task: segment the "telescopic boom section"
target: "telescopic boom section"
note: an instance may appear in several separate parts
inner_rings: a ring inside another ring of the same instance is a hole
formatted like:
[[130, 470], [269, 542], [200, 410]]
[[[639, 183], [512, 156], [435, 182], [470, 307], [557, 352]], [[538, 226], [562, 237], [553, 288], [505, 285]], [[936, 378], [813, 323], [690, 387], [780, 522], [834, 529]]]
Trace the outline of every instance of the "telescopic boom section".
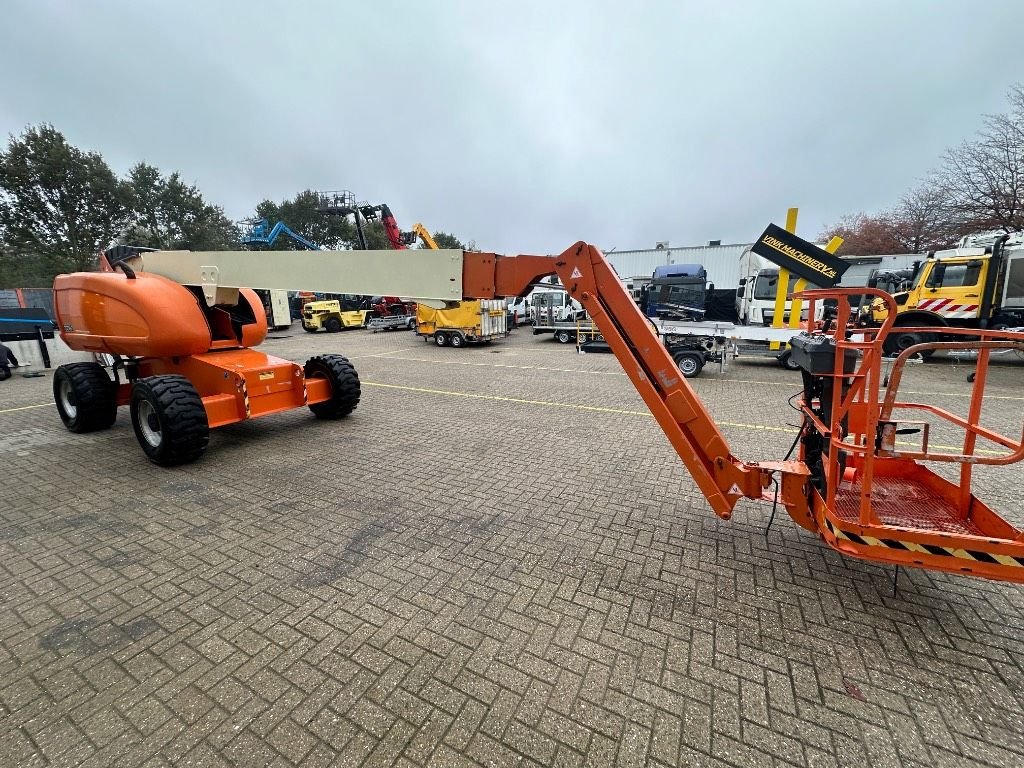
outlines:
[[[794, 462], [792, 467], [747, 465], [732, 456], [725, 438], [657, 336], [649, 320], [645, 318], [599, 249], [580, 241], [557, 257], [518, 256], [510, 259], [490, 254], [465, 253], [463, 286], [469, 298], [524, 295], [533, 283], [554, 271], [567, 289], [586, 309], [717, 515], [727, 520], [740, 497], [760, 498], [775, 470], [789, 471], [800, 486], [804, 472]], [[806, 513], [805, 495], [796, 492], [782, 496], [791, 513]]]

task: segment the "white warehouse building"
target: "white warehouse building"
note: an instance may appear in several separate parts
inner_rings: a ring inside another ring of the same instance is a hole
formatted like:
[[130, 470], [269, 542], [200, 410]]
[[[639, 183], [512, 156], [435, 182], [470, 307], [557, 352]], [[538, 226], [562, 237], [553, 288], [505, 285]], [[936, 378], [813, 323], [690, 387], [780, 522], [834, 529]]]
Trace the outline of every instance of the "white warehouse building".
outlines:
[[753, 243], [723, 244], [713, 241], [707, 245], [701, 246], [672, 247], [667, 243], [659, 243], [657, 247], [652, 249], [605, 252], [605, 256], [614, 267], [620, 278], [650, 277], [657, 266], [676, 264], [702, 264], [707, 271], [709, 282], [713, 283], [716, 289], [734, 289], [738, 287], [740, 271], [740, 256]]

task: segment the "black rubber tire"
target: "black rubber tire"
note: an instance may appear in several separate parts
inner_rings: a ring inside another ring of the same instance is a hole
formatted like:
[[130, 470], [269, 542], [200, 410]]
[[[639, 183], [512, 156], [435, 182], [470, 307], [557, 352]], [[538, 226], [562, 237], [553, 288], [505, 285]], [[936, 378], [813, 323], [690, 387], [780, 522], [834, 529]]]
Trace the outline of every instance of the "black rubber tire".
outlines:
[[326, 378], [331, 384], [331, 396], [329, 400], [319, 403], [309, 405], [309, 409], [317, 418], [331, 420], [343, 418], [351, 413], [358, 405], [361, 395], [361, 387], [358, 375], [354, 367], [344, 355], [327, 354], [311, 358], [305, 363], [304, 372], [307, 379], [318, 378]]
[[571, 342], [573, 338], [573, 334], [566, 330], [557, 330], [554, 335], [555, 340], [563, 344], [567, 344]]
[[681, 372], [685, 378], [695, 378], [699, 376], [704, 365], [704, 359], [698, 352], [679, 352], [674, 355], [674, 359]]
[[443, 332], [435, 332], [433, 337], [435, 344], [439, 347], [443, 347], [448, 345], [448, 336]]
[[[884, 344], [884, 350], [887, 355], [895, 356], [910, 347], [917, 344], [936, 340], [934, 334], [926, 333], [914, 333], [902, 332], [900, 327], [894, 327], [889, 333]], [[922, 358], [926, 360], [932, 356], [935, 350], [926, 350], [920, 353]]]
[[140, 379], [133, 384], [130, 401], [130, 409], [133, 427], [140, 446], [149, 459], [160, 466], [172, 466], [194, 462], [205, 453], [209, 440], [209, 426], [206, 412], [201, 397], [191, 382], [184, 376], [168, 374], [152, 376]]
[[54, 400], [60, 417], [66, 428], [73, 433], [87, 433], [108, 428], [115, 422], [117, 413], [116, 386], [99, 363], [91, 362], [81, 362], [58, 366], [53, 381]]
[[800, 366], [793, 361], [791, 351], [787, 350], [778, 356], [777, 361], [779, 362], [780, 366], [787, 370], [794, 371], [800, 370]]
[[308, 326], [306, 323], [302, 323], [302, 326], [305, 331], [311, 333], [316, 333], [319, 329], [315, 327]]
[[466, 346], [466, 340], [460, 333], [455, 332], [450, 335], [450, 345], [454, 348], [460, 348]]
[[329, 333], [336, 333], [341, 331], [343, 327], [341, 320], [336, 317], [330, 317], [325, 322], [324, 326]]

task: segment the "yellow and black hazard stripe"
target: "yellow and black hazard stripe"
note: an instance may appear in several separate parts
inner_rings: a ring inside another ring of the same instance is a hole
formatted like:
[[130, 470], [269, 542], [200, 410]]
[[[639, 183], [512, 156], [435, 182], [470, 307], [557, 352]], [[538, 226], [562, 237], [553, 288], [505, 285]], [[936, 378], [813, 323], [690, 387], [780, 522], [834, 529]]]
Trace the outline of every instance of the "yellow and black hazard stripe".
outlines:
[[251, 417], [250, 400], [247, 385], [245, 379], [241, 377], [241, 390], [246, 418]]
[[958, 547], [948, 547], [901, 540], [860, 535], [838, 528], [829, 519], [825, 518], [826, 527], [830, 533], [838, 539], [845, 540], [863, 546], [879, 547], [921, 554], [928, 554], [943, 557], [951, 557], [970, 561], [1024, 568], [1024, 556], [1015, 556], [991, 553], [977, 550], [970, 550]]

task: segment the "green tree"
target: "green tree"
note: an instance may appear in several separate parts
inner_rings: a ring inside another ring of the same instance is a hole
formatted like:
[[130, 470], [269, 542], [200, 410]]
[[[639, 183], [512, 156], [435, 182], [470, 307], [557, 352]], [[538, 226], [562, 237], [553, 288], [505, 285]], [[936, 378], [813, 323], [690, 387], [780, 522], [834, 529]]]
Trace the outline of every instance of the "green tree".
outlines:
[[[352, 218], [325, 214], [318, 210], [319, 201], [318, 192], [307, 190], [298, 194], [294, 198], [277, 203], [270, 200], [264, 200], [256, 206], [256, 219], [266, 219], [271, 228], [280, 220], [297, 233], [324, 248], [333, 250], [359, 248], [358, 232]], [[391, 245], [380, 221], [367, 222], [363, 221], [362, 226], [368, 249], [388, 249]], [[277, 250], [302, 249], [302, 246], [288, 238], [278, 238], [271, 247]]]
[[[277, 203], [266, 199], [256, 206], [256, 218], [266, 219], [272, 228], [278, 221], [282, 221], [291, 229], [321, 247], [334, 250], [352, 247], [356, 237], [355, 228], [348, 220], [339, 216], [327, 216], [318, 210], [318, 195], [315, 191], [308, 190], [298, 193], [294, 198]], [[289, 238], [280, 238], [271, 246], [276, 250], [302, 249], [302, 246]]]
[[236, 247], [238, 242], [237, 227], [225, 216], [221, 207], [206, 203], [196, 185], [187, 185], [176, 171], [165, 178], [156, 167], [140, 162], [128, 173], [127, 184], [130, 213], [130, 222], [122, 237], [126, 243], [164, 249], [221, 250]]
[[462, 250], [466, 248], [465, 244], [452, 234], [444, 232], [435, 232], [432, 237], [440, 249], [457, 249]]
[[38, 260], [38, 269], [48, 272], [87, 270], [93, 267], [97, 252], [108, 245], [122, 229], [127, 219], [126, 189], [98, 153], [82, 151], [70, 145], [62, 134], [50, 125], [29, 126], [20, 137], [11, 137], [6, 152], [0, 153], [0, 226], [6, 253], [15, 253], [20, 260]]

